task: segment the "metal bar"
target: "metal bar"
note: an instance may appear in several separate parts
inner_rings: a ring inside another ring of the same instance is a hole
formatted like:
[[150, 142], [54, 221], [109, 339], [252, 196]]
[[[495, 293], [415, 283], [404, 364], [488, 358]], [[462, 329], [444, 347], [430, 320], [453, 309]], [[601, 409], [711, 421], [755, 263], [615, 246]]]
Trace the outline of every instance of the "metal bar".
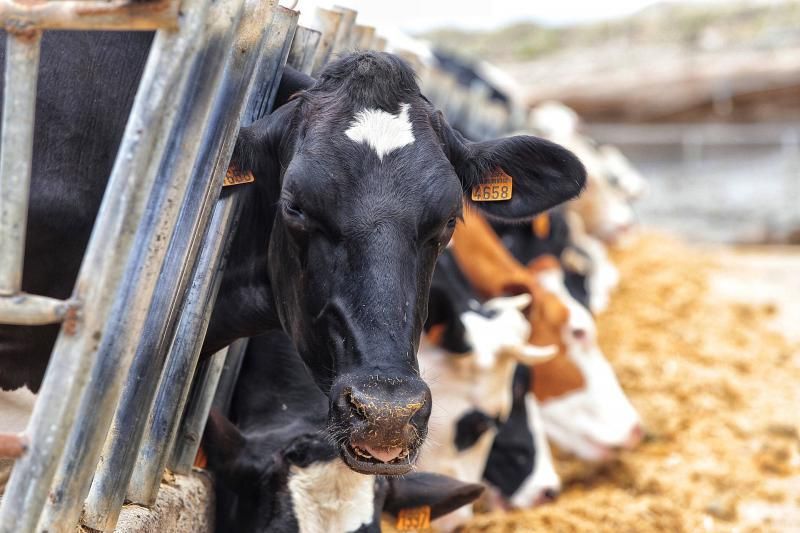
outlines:
[[[43, 296], [20, 293], [9, 296], [0, 296], [0, 323], [16, 325], [41, 325], [57, 323], [77, 314], [79, 306], [77, 301], [71, 300], [60, 300]], [[5, 257], [5, 250], [2, 256]]]
[[5, 30], [11, 34], [27, 34], [34, 30], [53, 30], [58, 29], [81, 30], [140, 30], [177, 29], [181, 0], [154, 0], [150, 1], [122, 0], [85, 0], [29, 1], [0, 0], [0, 19]]
[[359, 49], [365, 33], [366, 31], [366, 26], [355, 24], [352, 29], [348, 45], [348, 51], [354, 51]]
[[259, 90], [254, 92], [247, 105], [243, 119], [243, 125], [249, 124], [266, 115], [273, 107], [277, 94], [279, 83], [283, 68], [286, 62], [294, 35], [296, 30], [299, 13], [286, 8], [278, 5], [275, 10], [267, 38], [266, 49], [274, 51], [265, 55], [254, 78], [254, 87], [258, 89], [269, 88], [263, 91]]
[[0, 532], [33, 531], [44, 504], [70, 428], [73, 424], [81, 396], [89, 376], [89, 371], [104, 337], [118, 333], [105, 328], [106, 318], [110, 315], [144, 209], [156, 176], [157, 162], [161, 160], [169, 135], [178, 113], [178, 102], [173, 98], [183, 92], [187, 74], [182, 67], [195, 52], [208, 0], [185, 0], [184, 31], [173, 33], [158, 32], [154, 40], [110, 178], [78, 276], [73, 297], [86, 305], [72, 327], [61, 329], [26, 432], [31, 440], [28, 452], [16, 462], [0, 507]]
[[[191, 188], [169, 247], [169, 252], [156, 289], [156, 295], [148, 313], [143, 342], [139, 345], [108, 437], [86, 502], [83, 523], [96, 529], [113, 529], [128, 483], [169, 345], [175, 332], [176, 321], [211, 213], [219, 193], [225, 169], [220, 162], [229, 161], [248, 90], [252, 87], [253, 71], [265, 50], [266, 30], [273, 3], [250, 0], [223, 78], [223, 84], [217, 94], [209, 126], [186, 124], [187, 131], [205, 131], [201, 154], [195, 163]], [[203, 60], [204, 70], [209, 76], [224, 71], [216, 62]], [[216, 17], [222, 23], [225, 17]]]
[[351, 51], [349, 47], [350, 41], [350, 37], [358, 12], [352, 9], [336, 5], [332, 8], [343, 15], [338, 27], [335, 41], [331, 51], [330, 58]]
[[210, 229], [206, 237], [189, 295], [180, 317], [178, 328], [159, 387], [128, 490], [127, 499], [136, 504], [151, 506], [155, 502], [164, 468], [177, 431], [179, 417], [185, 405], [212, 310], [222, 277], [219, 273], [224, 269], [223, 258], [231, 241], [226, 237], [238, 222], [240, 195], [226, 192], [215, 207]]
[[[153, 301], [154, 290], [168, 252], [168, 236], [175, 230], [181, 206], [196, 213], [203, 204], [195, 199], [204, 197], [204, 192], [218, 196], [222, 179], [212, 181], [210, 175], [224, 137], [234, 137], [254, 61], [253, 47], [261, 44], [262, 31], [253, 31], [256, 23], [262, 29], [269, 9], [259, 9], [259, 19], [254, 12], [259, 5], [270, 6], [253, 0], [247, 13], [248, 24], [238, 24], [243, 17], [244, 0], [231, 0], [213, 4], [208, 16], [209, 23], [203, 52], [184, 67], [191, 72], [192, 85], [170, 143], [174, 149], [162, 164], [157, 182], [165, 194], [147, 207], [153, 215], [145, 217], [136, 246], [140, 259], [133, 267], [124, 284], [125, 297], [118, 300], [119, 319], [113, 321], [119, 334], [101, 344], [99, 360], [92, 370], [91, 384], [84, 395], [77, 419], [81, 421], [73, 430], [39, 528], [52, 532], [71, 531], [77, 522], [83, 501], [87, 494], [122, 388], [124, 378], [128, 373], [146, 322], [154, 318], [163, 320], [167, 310], [149, 309]], [[224, 83], [225, 66], [232, 56], [241, 63], [250, 60], [246, 81], [239, 71], [233, 84]], [[171, 297], [177, 296], [178, 286], [161, 283], [159, 303], [169, 305]], [[246, 25], [248, 36], [238, 39], [233, 53], [235, 36]], [[148, 350], [144, 358], [154, 354]]]
[[28, 443], [24, 434], [6, 434], [0, 433], [0, 459], [15, 459], [21, 457], [27, 449]]
[[194, 380], [191, 392], [167, 467], [175, 473], [185, 475], [189, 473], [194, 462], [208, 415], [214, 398], [229, 349], [225, 348], [202, 362], [201, 366]]
[[310, 75], [313, 65], [316, 51], [320, 42], [321, 34], [319, 31], [304, 27], [298, 26], [287, 59], [287, 63], [304, 73]]
[[356, 27], [359, 32], [359, 39], [356, 45], [356, 49], [361, 50], [370, 50], [372, 47], [372, 42], [374, 38], [375, 34], [375, 28], [371, 26], [361, 26], [357, 25]]
[[316, 76], [328, 61], [331, 55], [331, 51], [337, 36], [339, 26], [343, 17], [342, 12], [320, 8], [315, 9], [315, 27], [322, 35], [320, 42], [315, 53], [312, 69], [312, 76]]
[[20, 291], [21, 286], [32, 159], [32, 150], [37, 80], [40, 53], [41, 33], [35, 32], [29, 35], [22, 36], [7, 34], [5, 74], [5, 89], [3, 106], [2, 133], [0, 140], [0, 251], [0, 295], [13, 295]]
[[[181, 313], [178, 326], [149, 419], [146, 433], [140, 449], [128, 491], [128, 500], [142, 504], [155, 501], [170, 447], [177, 429], [177, 419], [185, 403], [194, 370], [224, 269], [224, 258], [230, 241], [229, 236], [238, 222], [240, 207], [240, 196], [234, 191], [225, 191], [215, 205], [211, 223], [201, 248], [201, 255], [193, 274], [191, 289]], [[254, 78], [253, 90], [241, 124], [246, 126], [259, 119], [270, 110], [278, 88], [289, 47], [297, 22], [297, 13], [278, 6], [275, 11], [272, 26], [265, 45], [268, 52]]]
[[213, 403], [213, 407], [217, 408], [224, 414], [228, 415], [230, 411], [230, 407], [233, 397], [235, 388], [244, 358], [244, 354], [248, 343], [248, 339], [239, 339], [232, 344], [229, 348], [220, 380]]

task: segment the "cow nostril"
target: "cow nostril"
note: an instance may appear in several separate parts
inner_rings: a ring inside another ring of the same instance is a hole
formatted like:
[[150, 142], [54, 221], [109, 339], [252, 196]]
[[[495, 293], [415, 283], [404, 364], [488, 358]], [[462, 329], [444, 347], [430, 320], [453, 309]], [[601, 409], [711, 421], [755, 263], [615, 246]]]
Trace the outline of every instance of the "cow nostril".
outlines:
[[579, 341], [582, 341], [586, 339], [588, 335], [586, 330], [582, 328], [575, 328], [572, 330], [572, 334], [573, 338]]
[[350, 404], [357, 414], [366, 419], [368, 416], [367, 408], [364, 402], [360, 400], [353, 394], [352, 390], [348, 390], [345, 392], [345, 396], [349, 404]]
[[549, 488], [544, 490], [543, 495], [543, 499], [548, 502], [552, 502], [556, 500], [559, 494], [558, 490], [551, 488]]

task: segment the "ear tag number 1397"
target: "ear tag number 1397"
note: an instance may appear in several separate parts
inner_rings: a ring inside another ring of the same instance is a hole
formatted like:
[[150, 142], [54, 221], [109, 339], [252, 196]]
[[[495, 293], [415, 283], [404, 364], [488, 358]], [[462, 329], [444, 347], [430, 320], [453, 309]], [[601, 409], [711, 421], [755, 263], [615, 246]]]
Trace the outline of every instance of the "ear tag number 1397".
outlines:
[[492, 174], [484, 179], [478, 184], [473, 186], [471, 192], [471, 200], [477, 202], [496, 201], [511, 200], [513, 191], [513, 184], [512, 177], [499, 168], [496, 168]]

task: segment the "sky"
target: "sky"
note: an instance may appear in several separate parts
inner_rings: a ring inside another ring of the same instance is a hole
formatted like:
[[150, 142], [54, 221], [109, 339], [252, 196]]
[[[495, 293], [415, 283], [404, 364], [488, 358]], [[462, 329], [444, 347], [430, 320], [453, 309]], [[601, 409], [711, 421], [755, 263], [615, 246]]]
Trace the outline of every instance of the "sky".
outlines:
[[[657, 0], [447, 0], [299, 0], [296, 9], [301, 10], [301, 18], [313, 12], [315, 6], [330, 7], [335, 4], [358, 10], [360, 23], [381, 27], [390, 26], [409, 33], [415, 33], [439, 27], [455, 27], [465, 29], [491, 29], [522, 20], [531, 20], [550, 25], [561, 25], [621, 17], [658, 2]], [[294, 0], [281, 0], [282, 5], [291, 5]]]

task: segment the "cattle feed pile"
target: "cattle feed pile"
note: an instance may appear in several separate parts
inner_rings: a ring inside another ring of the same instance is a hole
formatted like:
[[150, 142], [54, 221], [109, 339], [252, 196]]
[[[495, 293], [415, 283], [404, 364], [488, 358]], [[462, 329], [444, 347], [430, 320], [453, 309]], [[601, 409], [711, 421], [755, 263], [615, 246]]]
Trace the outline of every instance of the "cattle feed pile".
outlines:
[[718, 254], [700, 251], [660, 234], [647, 234], [632, 248], [612, 254], [623, 279], [607, 310], [597, 318], [601, 344], [612, 363], [623, 386], [641, 415], [649, 435], [640, 447], [598, 467], [563, 456], [556, 461], [565, 488], [557, 502], [525, 511], [478, 515], [462, 531], [518, 532], [523, 531], [584, 532], [657, 531], [681, 532], [716, 531], [766, 532], [795, 531], [800, 522], [796, 508], [800, 503], [800, 460], [798, 456], [797, 407], [800, 397], [799, 345], [790, 343], [770, 326], [777, 311], [774, 304], [740, 304], [720, 297], [710, 286], [723, 267], [717, 263]]

